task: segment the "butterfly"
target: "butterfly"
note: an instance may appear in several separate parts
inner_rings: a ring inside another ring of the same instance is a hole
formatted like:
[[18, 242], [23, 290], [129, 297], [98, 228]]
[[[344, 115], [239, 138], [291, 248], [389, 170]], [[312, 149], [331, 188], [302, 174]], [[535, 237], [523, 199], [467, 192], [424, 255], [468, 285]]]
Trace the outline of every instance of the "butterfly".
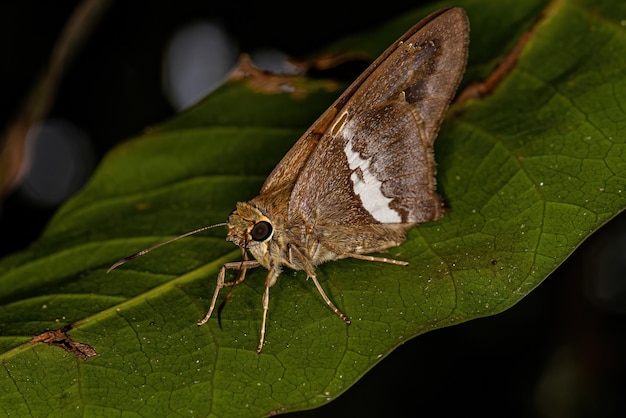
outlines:
[[[174, 240], [218, 226], [228, 226], [227, 240], [242, 248], [242, 261], [223, 264], [218, 274], [216, 288], [207, 314], [197, 325], [204, 325], [211, 318], [221, 289], [238, 285], [244, 281], [248, 270], [261, 266], [268, 270], [262, 300], [263, 312], [257, 353], [261, 352], [264, 345], [271, 289], [285, 268], [303, 271], [314, 284], [326, 305], [348, 325], [351, 321], [329, 298], [317, 279], [315, 267], [324, 262], [348, 258], [402, 265], [409, 263], [367, 254], [381, 252], [404, 242], [408, 230], [422, 223], [439, 219], [444, 213], [442, 200], [436, 193], [436, 165], [433, 153], [433, 145], [445, 113], [463, 76], [468, 54], [469, 22], [462, 8], [446, 8], [433, 13], [415, 25], [370, 65], [300, 138], [266, 179], [258, 196], [247, 202], [239, 202], [225, 223], [203, 227], [141, 251], [114, 264], [109, 271], [132, 259]], [[226, 270], [239, 270], [236, 280], [226, 281]]]

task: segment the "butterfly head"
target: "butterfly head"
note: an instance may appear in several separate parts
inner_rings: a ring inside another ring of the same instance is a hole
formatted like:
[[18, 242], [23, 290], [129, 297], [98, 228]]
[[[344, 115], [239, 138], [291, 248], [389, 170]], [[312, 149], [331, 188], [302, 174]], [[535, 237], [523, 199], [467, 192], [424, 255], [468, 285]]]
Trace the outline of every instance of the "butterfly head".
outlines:
[[270, 220], [258, 209], [248, 203], [239, 202], [236, 209], [230, 215], [228, 219], [228, 225], [229, 231], [226, 239], [245, 249], [249, 249], [262, 250], [266, 248], [274, 233], [274, 228]]

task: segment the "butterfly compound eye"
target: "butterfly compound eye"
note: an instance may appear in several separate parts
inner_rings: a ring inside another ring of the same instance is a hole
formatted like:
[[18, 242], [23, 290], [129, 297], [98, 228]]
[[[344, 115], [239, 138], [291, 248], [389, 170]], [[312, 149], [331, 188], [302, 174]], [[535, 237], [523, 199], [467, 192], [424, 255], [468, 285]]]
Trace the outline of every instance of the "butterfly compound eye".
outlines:
[[271, 236], [273, 231], [273, 227], [268, 221], [262, 221], [255, 224], [251, 232], [252, 239], [259, 242], [267, 240]]

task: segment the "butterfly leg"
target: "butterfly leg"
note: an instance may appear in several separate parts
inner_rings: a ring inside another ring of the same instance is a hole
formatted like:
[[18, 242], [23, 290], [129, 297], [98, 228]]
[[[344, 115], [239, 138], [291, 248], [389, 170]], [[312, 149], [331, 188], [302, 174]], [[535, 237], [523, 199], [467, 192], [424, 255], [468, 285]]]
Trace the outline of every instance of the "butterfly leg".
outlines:
[[346, 257], [358, 259], [368, 261], [377, 262], [381, 262], [391, 264], [406, 266], [409, 264], [408, 262], [399, 260], [391, 259], [383, 257], [378, 257], [366, 255], [346, 253], [342, 255]]
[[267, 317], [268, 312], [269, 308], [269, 292], [270, 288], [274, 285], [277, 279], [280, 274], [280, 269], [273, 268], [269, 270], [265, 283], [265, 290], [263, 296], [262, 302], [263, 308], [262, 323], [260, 333], [260, 340], [257, 349], [257, 353], [260, 353], [263, 347], [265, 336]]
[[328, 296], [327, 296], [315, 275], [309, 275], [309, 277], [314, 283], [318, 291], [329, 308], [336, 314], [349, 326], [351, 322], [349, 318], [335, 306]]
[[[309, 273], [309, 277], [307, 277], [312, 279], [318, 291], [326, 303], [330, 308], [334, 312], [350, 326], [351, 320], [337, 308], [328, 297], [319, 283], [315, 275]], [[390, 264], [401, 265], [405, 266], [408, 265], [408, 262], [385, 258], [383, 257], [377, 257], [365, 255], [355, 254], [343, 254], [346, 256], [352, 258], [360, 259], [368, 261], [389, 263]]]
[[[314, 268], [299, 250], [293, 246], [289, 246], [289, 255], [290, 261], [297, 260], [302, 264], [307, 275], [307, 279], [312, 279], [318, 291], [329, 308], [343, 320], [348, 326], [351, 322], [350, 319], [342, 312], [337, 308], [326, 294], [316, 277]], [[318, 247], [320, 247], [320, 242], [318, 241], [315, 245], [315, 249], [310, 252], [316, 253]]]
[[260, 338], [259, 343], [257, 349], [257, 353], [260, 353], [263, 347], [265, 337], [266, 323], [267, 316], [269, 305], [269, 292], [270, 286], [266, 284], [262, 302], [263, 306], [262, 325], [261, 324]]
[[[227, 263], [222, 266], [218, 275], [217, 283], [210, 307], [207, 313], [203, 319], [196, 324], [199, 326], [205, 324], [210, 318], [214, 310], [219, 293], [222, 288], [235, 286], [241, 283], [245, 280], [247, 269], [258, 267], [261, 264], [255, 260], [243, 260], [245, 261], [231, 262]], [[227, 269], [232, 270], [239, 270], [240, 274], [236, 280], [229, 282], [225, 282], [225, 273]]]

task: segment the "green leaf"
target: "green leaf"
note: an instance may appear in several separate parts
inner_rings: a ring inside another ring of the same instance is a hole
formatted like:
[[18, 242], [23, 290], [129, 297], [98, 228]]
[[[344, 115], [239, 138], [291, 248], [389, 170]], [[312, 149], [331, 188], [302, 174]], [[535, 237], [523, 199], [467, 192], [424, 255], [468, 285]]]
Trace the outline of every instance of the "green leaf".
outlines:
[[[241, 83], [228, 83], [192, 109], [143, 136], [124, 143], [108, 155], [86, 188], [58, 212], [41, 238], [27, 250], [0, 262], [0, 350], [3, 368], [0, 409], [6, 415], [45, 415], [82, 416], [127, 413], [140, 415], [251, 416], [313, 408], [338, 396], [398, 345], [425, 332], [506, 310], [540, 284], [583, 240], [626, 207], [626, 102], [626, 32], [619, 16], [626, 16], [626, 7], [621, 0], [596, 2], [584, 1], [491, 3], [476, 0], [463, 3], [472, 23], [470, 60], [465, 83], [482, 80], [530, 27], [534, 29], [513, 70], [489, 97], [453, 107], [436, 143], [439, 190], [451, 209], [443, 219], [412, 230], [406, 243], [389, 251], [389, 256], [411, 262], [409, 268], [347, 259], [319, 266], [318, 277], [332, 300], [353, 320], [349, 328], [328, 309], [303, 273], [285, 272], [271, 291], [267, 342], [261, 355], [255, 354], [261, 320], [264, 271], [257, 269], [236, 289], [222, 313], [222, 329], [214, 318], [202, 328], [195, 325], [209, 306], [219, 266], [240, 256], [238, 249], [225, 240], [220, 228], [183, 240], [139, 258], [106, 275], [106, 269], [119, 258], [193, 228], [225, 220], [236, 202], [254, 197], [264, 179], [288, 149], [340, 91], [327, 91], [328, 82], [303, 79], [295, 82], [309, 94], [296, 98], [286, 94], [262, 94]], [[426, 13], [421, 9], [373, 32], [342, 42], [377, 54]], [[35, 334], [72, 324], [70, 338], [93, 347], [98, 355], [84, 361], [54, 346], [28, 343]]]

